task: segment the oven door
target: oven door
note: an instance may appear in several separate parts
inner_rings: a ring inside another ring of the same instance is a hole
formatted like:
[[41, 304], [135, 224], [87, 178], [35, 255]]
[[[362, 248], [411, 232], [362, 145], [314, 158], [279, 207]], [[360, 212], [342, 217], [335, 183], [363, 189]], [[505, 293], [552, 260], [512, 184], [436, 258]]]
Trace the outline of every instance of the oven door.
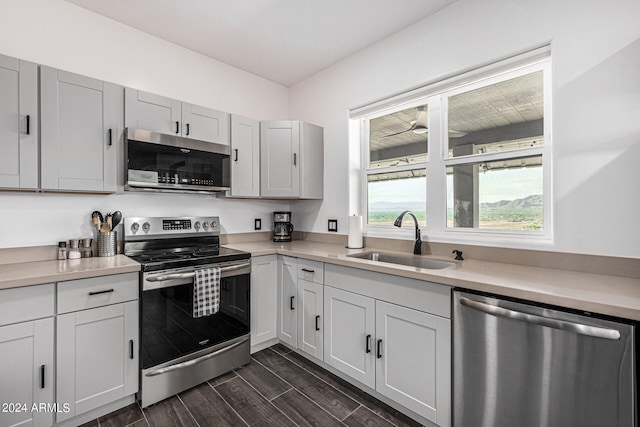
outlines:
[[[217, 264], [158, 271], [143, 274], [142, 279], [141, 310], [141, 361], [143, 370], [162, 365], [161, 373], [182, 368], [180, 364], [186, 362], [193, 364], [205, 360], [209, 354], [220, 346], [242, 337], [248, 338], [250, 330], [250, 260], [245, 260]], [[193, 316], [194, 277], [196, 268], [205, 268], [215, 266], [221, 268], [220, 292], [220, 307], [218, 312], [212, 315], [197, 318]]]

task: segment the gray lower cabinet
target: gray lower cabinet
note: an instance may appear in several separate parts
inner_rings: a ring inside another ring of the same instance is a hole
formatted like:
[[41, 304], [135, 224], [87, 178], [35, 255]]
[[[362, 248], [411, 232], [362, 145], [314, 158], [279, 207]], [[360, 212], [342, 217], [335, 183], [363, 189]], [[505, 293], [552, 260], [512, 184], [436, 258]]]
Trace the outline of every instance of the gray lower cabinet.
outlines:
[[259, 345], [277, 337], [277, 255], [269, 255], [265, 256], [252, 257], [251, 262], [251, 293], [250, 297], [251, 301], [251, 344], [252, 348], [259, 346]]
[[312, 124], [298, 121], [265, 121], [260, 124], [261, 131], [260, 138], [260, 171], [261, 177], [260, 184], [261, 188], [260, 192], [262, 197], [283, 198], [322, 199], [323, 193], [324, 155], [323, 128]]
[[136, 273], [127, 273], [58, 283], [57, 300], [58, 304], [56, 352], [56, 400], [59, 405], [68, 404], [70, 410], [57, 413], [56, 421], [61, 422], [132, 395], [138, 391], [139, 359], [139, 336], [138, 282]]
[[53, 425], [54, 383], [54, 328], [55, 284], [45, 284], [0, 290], [0, 405], [0, 427], [19, 426], [47, 427]]
[[47, 67], [40, 66], [41, 136], [41, 188], [45, 190], [98, 192], [117, 192], [117, 153], [118, 141], [122, 132], [122, 88], [113, 84]]
[[323, 360], [323, 290], [324, 286], [321, 284], [298, 278], [298, 305], [297, 348], [313, 357]]
[[260, 197], [260, 123], [256, 120], [251, 119], [235, 115], [231, 115], [231, 186], [230, 195], [234, 197]]
[[429, 421], [440, 426], [447, 427], [451, 424], [451, 363], [450, 288], [442, 285], [362, 270], [326, 264], [324, 289], [324, 362], [359, 382], [409, 409]]
[[450, 357], [450, 320], [382, 301], [376, 301], [376, 374], [375, 389], [380, 393], [410, 409], [418, 414], [439, 425], [446, 426], [450, 423], [449, 407]]
[[0, 427], [17, 426], [47, 427], [53, 425], [54, 364], [53, 360], [54, 334], [54, 318], [47, 318], [38, 320], [26, 322], [0, 327], [0, 402], [3, 406], [0, 410]]
[[138, 301], [123, 303], [60, 315], [57, 319], [57, 390], [56, 397], [59, 404], [69, 403], [70, 411], [57, 413], [57, 421], [60, 422], [133, 394], [138, 391], [138, 359], [137, 352], [138, 330]]
[[324, 291], [324, 362], [371, 388], [375, 390], [375, 361], [374, 352], [375, 330], [375, 299], [331, 287], [325, 286]]
[[229, 145], [229, 114], [216, 110], [178, 101], [173, 99], [135, 89], [125, 88], [125, 126], [129, 128], [143, 129], [159, 133], [175, 135], [199, 140]]
[[278, 256], [278, 314], [277, 335], [280, 340], [294, 347], [297, 345], [298, 324], [297, 319], [298, 313], [297, 308], [299, 304], [297, 292], [297, 259], [285, 256]]
[[2, 152], [0, 156], [0, 188], [23, 189], [38, 189], [38, 120], [37, 65], [32, 63], [0, 55], [0, 144]]

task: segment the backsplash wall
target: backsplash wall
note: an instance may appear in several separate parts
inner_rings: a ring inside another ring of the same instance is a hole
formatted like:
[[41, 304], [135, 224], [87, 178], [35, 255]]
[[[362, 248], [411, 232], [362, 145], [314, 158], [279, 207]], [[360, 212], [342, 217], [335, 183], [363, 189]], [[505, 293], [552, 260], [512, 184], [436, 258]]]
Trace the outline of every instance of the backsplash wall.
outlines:
[[0, 194], [0, 248], [49, 245], [71, 238], [91, 237], [95, 235], [95, 230], [91, 224], [91, 211], [98, 210], [104, 213], [120, 210], [124, 217], [141, 216], [220, 216], [221, 234], [254, 232], [254, 218], [262, 218], [262, 231], [268, 231], [272, 223], [272, 211], [289, 210], [289, 202], [241, 199], [230, 199], [205, 195], [154, 193], [129, 193], [106, 195], [36, 193], [6, 192]]

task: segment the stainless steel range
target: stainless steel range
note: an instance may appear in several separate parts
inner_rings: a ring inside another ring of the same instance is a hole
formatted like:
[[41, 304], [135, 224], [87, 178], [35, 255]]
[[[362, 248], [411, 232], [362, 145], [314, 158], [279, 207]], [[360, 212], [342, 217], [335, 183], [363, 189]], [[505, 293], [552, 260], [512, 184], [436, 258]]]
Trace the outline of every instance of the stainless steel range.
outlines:
[[[124, 254], [142, 264], [140, 276], [141, 375], [139, 399], [143, 408], [245, 364], [250, 362], [250, 253], [220, 247], [219, 238], [219, 217], [181, 217], [177, 218], [125, 218]], [[218, 313], [198, 318], [193, 316], [194, 278], [196, 269], [220, 267], [220, 300]]]

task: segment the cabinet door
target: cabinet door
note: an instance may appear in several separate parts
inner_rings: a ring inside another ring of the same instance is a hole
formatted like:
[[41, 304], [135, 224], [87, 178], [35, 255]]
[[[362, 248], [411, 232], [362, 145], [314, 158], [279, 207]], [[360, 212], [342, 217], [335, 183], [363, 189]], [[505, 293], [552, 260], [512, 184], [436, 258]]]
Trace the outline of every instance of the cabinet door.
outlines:
[[252, 257], [251, 262], [251, 343], [254, 346], [277, 337], [277, 255], [269, 255], [268, 256]]
[[290, 345], [295, 347], [297, 344], [297, 313], [296, 309], [299, 304], [297, 296], [297, 259], [289, 257], [282, 256], [278, 258], [278, 316], [278, 338]]
[[260, 197], [260, 134], [259, 121], [234, 115], [231, 118], [231, 196], [242, 197]]
[[297, 348], [321, 360], [323, 357], [323, 327], [322, 323], [323, 319], [323, 285], [298, 278], [298, 337]]
[[0, 157], [0, 187], [11, 188], [36, 189], [38, 185], [38, 117], [37, 90], [37, 65], [16, 59], [0, 55], [0, 149], [2, 153]]
[[182, 103], [182, 136], [203, 141], [229, 145], [230, 127], [230, 114], [208, 108], [186, 103]]
[[375, 301], [371, 298], [326, 286], [324, 290], [324, 362], [370, 387], [375, 389], [375, 359], [374, 355], [375, 325]]
[[[17, 408], [0, 408], [0, 426], [23, 426], [44, 427], [53, 425], [53, 413], [50, 409], [53, 399], [53, 385], [54, 371], [53, 358], [54, 322], [53, 317], [41, 320], [21, 323], [8, 326], [0, 327], [0, 362], [0, 403], [10, 405], [14, 404], [21, 405]], [[38, 408], [40, 404], [49, 404], [49, 409], [32, 411], [34, 403]]]
[[69, 413], [58, 412], [57, 423], [137, 392], [138, 386], [138, 300], [113, 305], [61, 315], [57, 317], [57, 404], [69, 403], [70, 409]]
[[46, 67], [41, 67], [41, 184], [43, 189], [98, 192], [115, 192], [117, 188], [116, 176], [117, 146], [115, 141], [119, 139], [118, 114], [121, 110], [117, 103], [119, 86], [82, 76]]
[[180, 101], [175, 100], [135, 89], [125, 88], [125, 126], [128, 128], [141, 129], [166, 134], [181, 135], [181, 105]]
[[300, 127], [301, 140], [300, 145], [300, 197], [306, 199], [323, 199], [324, 165], [324, 137], [323, 128], [312, 124], [301, 122]]
[[386, 396], [441, 426], [448, 426], [450, 422], [450, 320], [381, 301], [376, 301], [376, 390]]
[[300, 123], [296, 121], [270, 121], [261, 123], [260, 151], [261, 161], [261, 197], [300, 197], [300, 177], [299, 173], [300, 161]]

